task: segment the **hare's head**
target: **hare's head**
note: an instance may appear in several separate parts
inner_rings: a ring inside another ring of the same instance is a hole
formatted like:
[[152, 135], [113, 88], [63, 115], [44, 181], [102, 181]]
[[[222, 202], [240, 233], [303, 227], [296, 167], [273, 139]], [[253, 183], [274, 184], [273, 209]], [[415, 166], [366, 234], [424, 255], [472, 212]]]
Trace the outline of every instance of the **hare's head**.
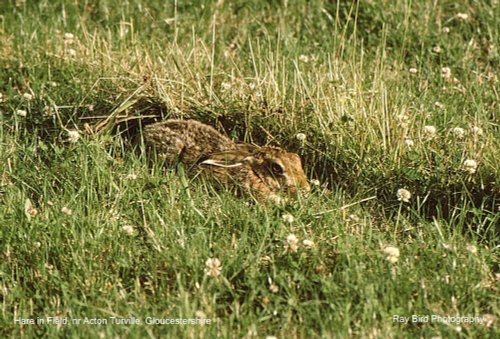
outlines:
[[300, 158], [297, 154], [287, 152], [283, 149], [271, 147], [264, 147], [260, 148], [251, 146], [249, 147], [238, 147], [237, 149], [211, 155], [199, 164], [209, 166], [214, 176], [226, 182], [231, 181], [236, 181], [242, 186], [255, 192], [268, 197], [280, 191], [290, 194], [296, 194], [298, 190], [309, 191], [310, 186], [303, 170]]

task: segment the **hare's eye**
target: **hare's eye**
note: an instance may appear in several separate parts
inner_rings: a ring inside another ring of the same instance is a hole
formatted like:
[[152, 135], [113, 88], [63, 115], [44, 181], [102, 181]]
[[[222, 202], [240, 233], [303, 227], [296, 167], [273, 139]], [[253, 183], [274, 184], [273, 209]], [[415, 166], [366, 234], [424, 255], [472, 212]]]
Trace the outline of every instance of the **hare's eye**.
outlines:
[[272, 173], [279, 176], [283, 175], [284, 170], [283, 170], [282, 166], [276, 163], [272, 163], [271, 166]]

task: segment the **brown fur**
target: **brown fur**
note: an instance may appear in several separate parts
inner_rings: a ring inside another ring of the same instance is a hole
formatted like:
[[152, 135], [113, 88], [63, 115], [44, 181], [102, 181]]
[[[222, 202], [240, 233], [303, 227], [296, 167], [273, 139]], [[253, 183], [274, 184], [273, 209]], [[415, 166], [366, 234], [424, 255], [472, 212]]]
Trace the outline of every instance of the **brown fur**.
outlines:
[[278, 192], [296, 194], [299, 188], [308, 192], [310, 187], [304, 174], [300, 158], [297, 154], [287, 152], [283, 149], [272, 147], [260, 147], [243, 143], [235, 143], [211, 127], [194, 120], [169, 120], [147, 126], [144, 130], [144, 140], [148, 146], [154, 148], [159, 157], [166, 160], [170, 164], [178, 162], [201, 169], [204, 174], [215, 179], [226, 186], [235, 187], [241, 187], [261, 197], [267, 198], [272, 197]]

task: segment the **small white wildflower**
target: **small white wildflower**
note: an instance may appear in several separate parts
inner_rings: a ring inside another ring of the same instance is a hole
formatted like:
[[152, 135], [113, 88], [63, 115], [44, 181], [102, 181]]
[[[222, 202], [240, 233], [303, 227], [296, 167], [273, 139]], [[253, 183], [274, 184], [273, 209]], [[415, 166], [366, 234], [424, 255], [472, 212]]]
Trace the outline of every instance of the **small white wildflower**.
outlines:
[[408, 138], [406, 138], [404, 142], [407, 147], [411, 147], [414, 146], [414, 141], [412, 139]]
[[4, 94], [0, 93], [0, 103], [3, 102], [3, 95]]
[[397, 197], [398, 201], [409, 202], [409, 201], [411, 197], [411, 193], [407, 190], [403, 188], [399, 188], [397, 192]]
[[496, 318], [493, 314], [485, 314], [482, 316], [483, 322], [483, 324], [488, 328], [492, 327], [494, 325]]
[[318, 179], [312, 179], [311, 178], [310, 183], [312, 186], [317, 186], [318, 188], [321, 184], [321, 183]]
[[427, 125], [423, 128], [425, 135], [429, 137], [434, 137], [436, 135], [437, 131], [436, 127], [435, 126]]
[[458, 19], [463, 20], [467, 20], [469, 18], [468, 14], [464, 13], [459, 13], [456, 15]]
[[68, 49], [68, 52], [69, 56], [74, 57], [77, 55], [77, 51], [74, 49]]
[[275, 204], [276, 205], [280, 205], [284, 203], [284, 199], [281, 197], [275, 194], [271, 194], [267, 199], [271, 202]]
[[48, 106], [44, 106], [43, 111], [42, 115], [43, 114], [45, 116], [49, 116], [49, 117], [54, 115], [56, 110], [55, 108]]
[[450, 28], [448, 27], [444, 27], [443, 26], [442, 31], [444, 34], [448, 34], [450, 32]]
[[248, 90], [249, 88], [252, 92], [257, 86], [256, 83], [252, 82], [248, 84]]
[[30, 199], [26, 199], [24, 209], [25, 214], [29, 221], [31, 218], [36, 216], [37, 214], [38, 216], [38, 211], [32, 204]]
[[456, 137], [461, 139], [462, 138], [465, 136], [465, 131], [464, 129], [459, 127], [454, 127], [456, 128], [452, 128], [451, 131]]
[[470, 244], [469, 243], [466, 247], [466, 250], [472, 254], [476, 254], [477, 253], [477, 249], [474, 245]]
[[395, 263], [399, 260], [400, 252], [398, 248], [393, 246], [388, 246], [384, 248], [383, 248], [382, 252], [386, 255], [386, 260], [387, 260], [391, 263]]
[[355, 214], [351, 214], [347, 217], [348, 221], [353, 222], [355, 223], [360, 222], [360, 217]]
[[81, 136], [79, 132], [75, 130], [71, 130], [67, 132], [68, 140], [69, 142], [74, 143], [78, 142]]
[[437, 101], [437, 102], [434, 103], [435, 107], [440, 109], [444, 107], [445, 106], [441, 103]]
[[306, 239], [302, 242], [304, 246], [304, 247], [308, 248], [312, 248], [316, 245], [315, 244], [312, 240]]
[[71, 41], [71, 43], [74, 38], [74, 35], [71, 33], [65, 33], [64, 36], [64, 40], [67, 41]]
[[277, 339], [277, 337], [272, 335], [269, 335], [264, 338], [266, 339]]
[[478, 165], [476, 161], [472, 159], [466, 159], [463, 164], [464, 170], [470, 174], [474, 174], [476, 172]]
[[397, 115], [396, 119], [399, 127], [403, 128], [407, 128], [410, 124], [410, 118], [407, 114], [403, 113], [398, 115]]
[[40, 248], [42, 244], [39, 242], [34, 242], [34, 244], [33, 244], [35, 248]]
[[299, 57], [299, 61], [303, 62], [304, 63], [308, 63], [309, 61], [309, 57], [306, 55], [300, 55]]
[[131, 173], [129, 174], [125, 177], [127, 180], [135, 180], [139, 177], [135, 174], [133, 173]]
[[131, 225], [124, 225], [123, 227], [122, 225], [122, 230], [125, 234], [129, 236], [133, 236], [135, 233], [135, 228]]
[[57, 87], [58, 84], [56, 82], [52, 81], [48, 82], [48, 85], [52, 87]]
[[221, 273], [222, 268], [220, 260], [217, 258], [208, 258], [205, 263], [206, 268], [205, 269], [205, 273], [210, 276], [215, 277], [219, 276]]
[[23, 99], [24, 99], [28, 101], [34, 100], [33, 99], [33, 95], [29, 93], [25, 93], [22, 95]]
[[277, 293], [279, 292], [279, 288], [274, 282], [270, 284], [269, 289], [271, 293]]
[[61, 212], [69, 216], [71, 216], [73, 213], [73, 211], [67, 207], [65, 205], [61, 210]]
[[201, 310], [197, 310], [195, 313], [195, 317], [198, 319], [207, 319], [207, 318], [206, 314], [202, 311]]
[[483, 130], [479, 127], [477, 126], [475, 126], [471, 128], [471, 130], [473, 134], [478, 136], [483, 134]]
[[286, 247], [287, 251], [292, 252], [297, 252], [299, 240], [298, 239], [294, 234], [289, 234], [291, 235], [288, 235], [286, 240], [287, 244]]
[[445, 79], [450, 79], [452, 74], [451, 71], [452, 70], [448, 67], [442, 67], [441, 72], [441, 76]]
[[231, 83], [227, 82], [223, 82], [222, 81], [221, 86], [224, 91], [227, 91], [231, 89], [232, 87]]
[[20, 110], [16, 110], [16, 113], [18, 116], [25, 117], [27, 116], [27, 112], [26, 110], [22, 110], [18, 109]]
[[409, 68], [409, 73], [413, 74], [417, 74], [418, 73], [418, 69], [416, 68]]
[[303, 133], [297, 133], [295, 136], [296, 139], [302, 142], [306, 140], [306, 135]]
[[289, 224], [293, 223], [295, 219], [294, 219], [293, 215], [289, 214], [290, 213], [286, 213], [282, 215], [282, 219], [285, 223], [289, 223]]
[[438, 54], [442, 52], [440, 51], [442, 51], [440, 46], [436, 45], [438, 46], [434, 46], [432, 49], [432, 51]]
[[273, 261], [271, 257], [267, 255], [266, 255], [259, 258], [259, 262], [263, 265], [270, 265]]

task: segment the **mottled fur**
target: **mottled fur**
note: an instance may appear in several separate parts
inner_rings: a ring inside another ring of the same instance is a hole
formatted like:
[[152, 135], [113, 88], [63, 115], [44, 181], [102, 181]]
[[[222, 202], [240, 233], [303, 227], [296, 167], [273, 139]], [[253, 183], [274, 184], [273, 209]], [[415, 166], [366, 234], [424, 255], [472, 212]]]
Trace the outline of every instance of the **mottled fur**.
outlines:
[[217, 131], [212, 127], [194, 120], [168, 120], [146, 126], [143, 133], [146, 145], [154, 148], [159, 158], [164, 160], [170, 164], [180, 162], [190, 166], [196, 164], [201, 157], [209, 154], [221, 152], [236, 148], [235, 143], [228, 138]]
[[218, 182], [230, 187], [241, 187], [261, 197], [267, 198], [274, 197], [276, 193], [280, 191], [293, 194], [297, 193], [298, 188], [308, 191], [310, 187], [304, 174], [300, 158], [297, 154], [273, 147], [260, 147], [242, 143], [235, 143], [211, 127], [194, 120], [169, 120], [147, 126], [144, 130], [144, 140], [148, 146], [154, 148], [159, 157], [166, 160], [170, 164], [177, 162], [181, 162], [189, 166], [194, 166], [210, 177], [215, 178]]

